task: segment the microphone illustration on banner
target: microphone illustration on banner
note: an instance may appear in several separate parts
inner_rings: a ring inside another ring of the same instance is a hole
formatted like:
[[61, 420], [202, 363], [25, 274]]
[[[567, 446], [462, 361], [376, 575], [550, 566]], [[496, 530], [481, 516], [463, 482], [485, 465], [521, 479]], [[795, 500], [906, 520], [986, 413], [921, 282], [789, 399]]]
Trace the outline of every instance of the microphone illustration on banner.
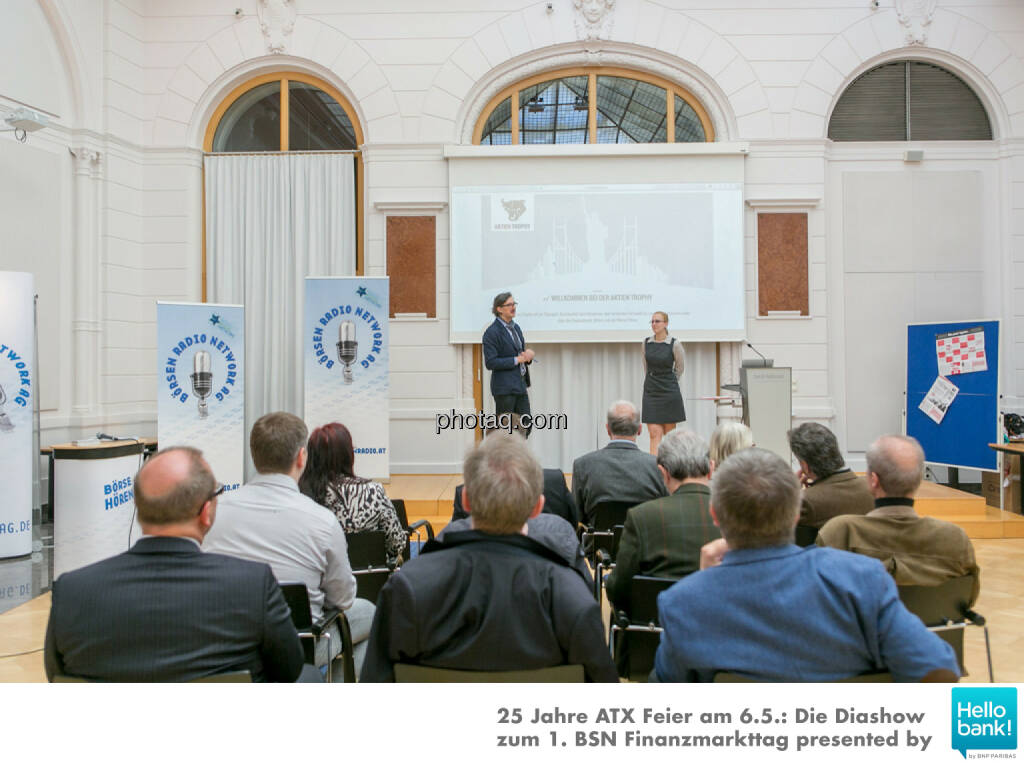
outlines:
[[338, 357], [340, 362], [344, 364], [344, 380], [345, 384], [353, 383], [352, 367], [356, 359], [358, 348], [358, 343], [356, 337], [356, 327], [354, 322], [346, 320], [339, 324], [339, 340], [337, 344]]
[[8, 432], [13, 430], [14, 426], [7, 414], [2, 410], [7, 401], [7, 396], [2, 386], [0, 386], [0, 432]]
[[200, 419], [205, 419], [208, 415], [208, 408], [206, 400], [211, 395], [213, 384], [213, 376], [211, 370], [211, 361], [209, 352], [200, 350], [195, 353], [193, 360], [194, 372], [191, 377], [193, 391], [197, 399], [198, 410]]

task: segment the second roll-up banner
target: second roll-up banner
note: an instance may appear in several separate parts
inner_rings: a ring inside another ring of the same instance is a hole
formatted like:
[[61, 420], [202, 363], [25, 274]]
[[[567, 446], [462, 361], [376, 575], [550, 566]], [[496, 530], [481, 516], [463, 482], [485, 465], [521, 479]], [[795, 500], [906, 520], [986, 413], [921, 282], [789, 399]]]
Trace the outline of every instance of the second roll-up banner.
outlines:
[[355, 450], [355, 471], [358, 476], [381, 479], [389, 476], [389, 381], [388, 354], [389, 279], [358, 277], [312, 278], [306, 278], [305, 316], [304, 320], [305, 420], [310, 430], [331, 422], [340, 422], [350, 430]]
[[242, 484], [246, 438], [244, 423], [244, 314], [242, 306], [205, 303], [183, 303], [157, 302], [158, 341], [158, 442], [161, 449], [177, 445], [189, 445], [201, 449], [217, 480], [233, 490]]

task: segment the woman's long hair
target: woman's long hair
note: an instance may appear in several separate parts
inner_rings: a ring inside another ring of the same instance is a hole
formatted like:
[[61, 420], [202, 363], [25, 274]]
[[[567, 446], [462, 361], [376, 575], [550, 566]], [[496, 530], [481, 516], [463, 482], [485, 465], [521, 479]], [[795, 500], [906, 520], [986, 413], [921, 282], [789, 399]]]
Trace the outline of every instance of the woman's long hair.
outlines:
[[308, 458], [306, 467], [299, 481], [300, 491], [320, 504], [325, 505], [327, 497], [327, 488], [330, 483], [347, 479], [357, 479], [353, 471], [354, 459], [354, 449], [350, 432], [342, 423], [333, 422], [317, 428], [310, 434], [307, 447]]

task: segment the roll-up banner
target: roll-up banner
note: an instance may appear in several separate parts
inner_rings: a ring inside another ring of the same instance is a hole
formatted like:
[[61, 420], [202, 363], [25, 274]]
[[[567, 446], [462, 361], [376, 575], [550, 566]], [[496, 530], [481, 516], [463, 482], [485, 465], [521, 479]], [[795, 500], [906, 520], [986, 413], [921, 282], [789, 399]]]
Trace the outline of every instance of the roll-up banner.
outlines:
[[33, 370], [33, 308], [34, 286], [32, 273], [0, 272], [0, 487], [0, 559], [30, 554], [32, 550], [32, 508], [33, 410], [37, 388]]
[[246, 442], [244, 419], [244, 313], [242, 306], [205, 303], [183, 303], [157, 302], [158, 358], [158, 442], [161, 449], [177, 445], [189, 445], [201, 449], [217, 480], [233, 490], [242, 485]]
[[340, 422], [350, 430], [355, 450], [355, 471], [358, 476], [381, 479], [389, 476], [389, 402], [388, 319], [389, 279], [360, 277], [314, 278], [306, 278], [304, 330], [305, 421], [310, 430], [331, 422]]

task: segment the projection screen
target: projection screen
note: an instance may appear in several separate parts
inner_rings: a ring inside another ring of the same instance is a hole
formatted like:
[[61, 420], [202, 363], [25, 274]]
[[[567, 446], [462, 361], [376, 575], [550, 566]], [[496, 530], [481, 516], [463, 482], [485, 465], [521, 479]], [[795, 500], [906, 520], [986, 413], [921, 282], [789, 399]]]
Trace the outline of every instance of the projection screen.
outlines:
[[[681, 146], [621, 146], [560, 146], [541, 155], [529, 153], [534, 147], [448, 147], [450, 195], [451, 342], [477, 342], [490, 321], [493, 296], [502, 291], [511, 291], [518, 303], [517, 321], [523, 325], [531, 343], [630, 341], [648, 331], [650, 314], [657, 309], [670, 313], [672, 334], [683, 341], [736, 341], [745, 337], [743, 194], [744, 149], [733, 145], [705, 144]], [[588, 155], [562, 153], [566, 150], [589, 150]]]

